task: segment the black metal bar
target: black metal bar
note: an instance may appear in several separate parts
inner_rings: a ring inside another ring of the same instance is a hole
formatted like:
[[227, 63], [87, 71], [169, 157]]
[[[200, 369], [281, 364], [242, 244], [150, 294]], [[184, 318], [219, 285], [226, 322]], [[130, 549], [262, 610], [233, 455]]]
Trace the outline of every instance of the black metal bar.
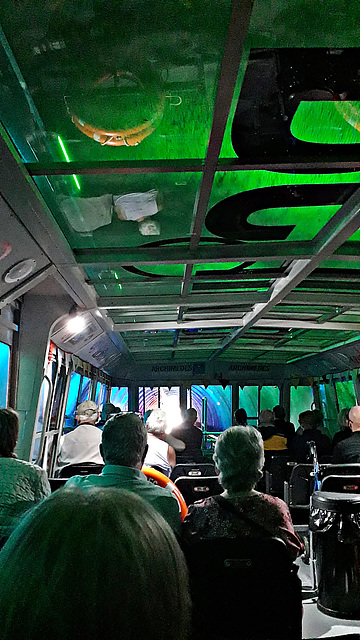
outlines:
[[209, 201], [221, 147], [238, 75], [240, 64], [243, 57], [245, 40], [247, 35], [254, 0], [233, 0], [233, 4], [225, 46], [217, 89], [217, 93], [212, 124], [202, 180], [197, 200], [195, 205], [190, 244], [191, 249], [198, 246], [201, 235]]

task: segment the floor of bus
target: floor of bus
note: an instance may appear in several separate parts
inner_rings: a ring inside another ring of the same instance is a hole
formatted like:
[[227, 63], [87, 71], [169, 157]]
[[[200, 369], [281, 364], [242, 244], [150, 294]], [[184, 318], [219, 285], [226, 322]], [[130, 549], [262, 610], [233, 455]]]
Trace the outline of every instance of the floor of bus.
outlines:
[[[314, 638], [325, 638], [340, 635], [347, 635], [359, 633], [360, 625], [360, 620], [345, 620], [331, 617], [324, 614], [317, 609], [316, 603], [315, 599], [303, 600], [304, 615], [303, 613], [303, 628], [302, 635], [303, 639]], [[311, 586], [310, 566], [303, 563], [302, 559], [298, 559], [296, 563], [299, 567], [299, 575], [302, 581], [303, 586]]]

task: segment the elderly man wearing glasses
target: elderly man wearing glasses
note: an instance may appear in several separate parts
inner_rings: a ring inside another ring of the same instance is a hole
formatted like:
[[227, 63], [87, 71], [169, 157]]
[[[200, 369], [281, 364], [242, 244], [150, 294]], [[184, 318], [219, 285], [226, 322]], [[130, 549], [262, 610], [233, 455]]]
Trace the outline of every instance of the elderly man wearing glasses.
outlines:
[[333, 463], [355, 463], [360, 462], [360, 406], [355, 406], [350, 409], [348, 421], [350, 427], [352, 431], [352, 435], [335, 446], [333, 454]]

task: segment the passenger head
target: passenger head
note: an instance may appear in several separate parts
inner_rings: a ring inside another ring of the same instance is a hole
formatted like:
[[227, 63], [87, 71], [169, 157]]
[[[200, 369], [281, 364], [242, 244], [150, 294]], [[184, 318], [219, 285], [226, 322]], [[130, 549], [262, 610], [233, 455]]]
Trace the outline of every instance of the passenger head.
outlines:
[[18, 413], [9, 408], [0, 409], [0, 457], [13, 458], [15, 457], [14, 450], [18, 439], [19, 427]]
[[104, 426], [102, 437], [102, 443], [100, 446], [100, 450], [106, 464], [118, 465], [136, 468], [140, 468], [144, 454], [147, 441], [147, 436], [145, 427], [140, 417], [133, 413], [115, 415], [109, 419]]
[[276, 419], [281, 420], [285, 420], [285, 410], [283, 406], [281, 405], [277, 405], [273, 407], [273, 411], [275, 418]]
[[79, 424], [85, 423], [91, 423], [95, 425], [99, 418], [99, 411], [96, 403], [90, 400], [86, 400], [81, 403], [77, 406], [75, 416]]
[[274, 424], [275, 417], [273, 411], [266, 409], [265, 409], [260, 412], [259, 417], [259, 422], [258, 420], [259, 425], [264, 424]]
[[191, 407], [185, 411], [185, 420], [189, 422], [194, 425], [197, 420], [198, 416], [197, 412], [195, 408]]
[[234, 416], [236, 421], [238, 425], [242, 426], [246, 426], [247, 422], [247, 414], [244, 408], [239, 408], [235, 411]]
[[122, 638], [129, 640], [181, 640], [187, 637], [189, 617], [189, 602], [187, 572], [183, 555], [170, 528], [160, 515], [146, 502], [132, 493], [113, 488], [91, 490], [86, 492], [68, 489], [59, 490], [32, 510], [23, 520], [0, 553], [0, 611], [2, 640], [76, 640], [81, 637], [87, 640], [118, 640]]
[[344, 430], [349, 427], [349, 417], [350, 407], [348, 407], [340, 410], [337, 420], [338, 425], [341, 430]]
[[101, 413], [101, 419], [105, 421], [113, 414], [118, 412], [117, 409], [114, 404], [110, 403], [105, 403], [103, 406]]
[[167, 423], [166, 416], [165, 412], [160, 409], [156, 408], [150, 414], [146, 421], [146, 427], [147, 431], [157, 437], [161, 437], [164, 436], [167, 427]]
[[353, 432], [355, 431], [359, 431], [360, 429], [360, 407], [356, 405], [356, 406], [352, 407], [349, 412], [349, 423], [351, 428]]
[[322, 428], [323, 426], [323, 414], [321, 410], [319, 409], [314, 409], [312, 412], [315, 422], [315, 427], [313, 428]]
[[314, 415], [314, 411], [309, 410], [299, 414], [299, 423], [301, 427], [305, 430], [312, 430], [317, 429], [318, 425], [318, 419], [316, 415]]
[[230, 427], [219, 436], [215, 446], [214, 461], [219, 471], [219, 482], [229, 493], [233, 493], [252, 490], [261, 477], [264, 464], [264, 449], [262, 437], [255, 427], [248, 427], [238, 426], [236, 427]]

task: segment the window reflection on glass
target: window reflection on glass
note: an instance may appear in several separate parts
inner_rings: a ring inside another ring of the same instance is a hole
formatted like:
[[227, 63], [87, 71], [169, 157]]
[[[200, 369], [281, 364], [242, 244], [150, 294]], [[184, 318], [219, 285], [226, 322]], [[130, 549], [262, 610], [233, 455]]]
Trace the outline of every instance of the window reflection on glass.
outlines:
[[335, 383], [338, 402], [339, 406], [339, 410], [345, 408], [354, 406], [356, 404], [356, 400], [353, 382], [352, 379], [348, 381], [337, 381]]
[[268, 409], [272, 410], [274, 406], [279, 405], [279, 400], [280, 392], [278, 386], [262, 386], [260, 389], [260, 411], [265, 410], [263, 409]]
[[258, 396], [259, 388], [256, 386], [244, 386], [243, 388], [239, 387], [239, 408], [243, 408], [246, 412], [248, 417], [248, 424], [252, 425], [257, 426], [258, 406]]
[[228, 386], [224, 388], [220, 385], [210, 385], [206, 388], [202, 385], [192, 385], [191, 390], [191, 406], [195, 408], [198, 414], [198, 418], [203, 424], [205, 416], [202, 415], [202, 398], [207, 398], [207, 431], [222, 431], [232, 425], [231, 407], [232, 399], [232, 387]]
[[180, 387], [160, 387], [160, 408], [166, 413], [167, 423], [167, 431], [170, 432], [172, 428], [178, 425], [182, 422], [182, 417], [180, 407]]
[[152, 410], [159, 407], [159, 388], [157, 387], [149, 388], [151, 387], [139, 387], [139, 411], [144, 415], [145, 411]]
[[80, 391], [79, 403], [89, 399], [91, 390], [91, 379], [87, 377], [84, 376], [82, 380], [81, 393]]
[[[128, 411], [128, 387], [112, 387], [110, 397], [110, 401], [114, 406], [119, 407], [121, 411]], [[138, 410], [142, 413], [141, 409]]]
[[0, 342], [0, 406], [3, 407], [7, 405], [8, 384], [9, 380], [9, 367], [10, 351], [10, 347], [5, 344]]
[[99, 406], [100, 395], [101, 389], [102, 386], [100, 382], [97, 382], [96, 387], [95, 399], [95, 403]]
[[294, 424], [296, 431], [299, 427], [298, 418], [299, 414], [305, 411], [311, 410], [313, 402], [313, 394], [311, 386], [299, 386], [297, 387], [291, 386], [290, 391], [290, 421]]
[[64, 431], [71, 429], [75, 426], [75, 412], [77, 404], [77, 400], [78, 396], [81, 379], [81, 375], [75, 372], [71, 372], [71, 377], [68, 396], [66, 408], [65, 413], [65, 424]]

